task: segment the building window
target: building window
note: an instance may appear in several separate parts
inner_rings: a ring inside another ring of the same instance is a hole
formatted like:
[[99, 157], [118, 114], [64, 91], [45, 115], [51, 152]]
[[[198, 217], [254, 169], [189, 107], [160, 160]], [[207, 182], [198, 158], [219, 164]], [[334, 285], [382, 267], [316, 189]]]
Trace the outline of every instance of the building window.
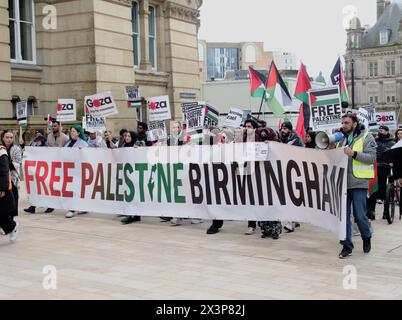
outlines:
[[256, 50], [254, 45], [248, 45], [246, 48], [246, 63], [255, 63], [256, 61]]
[[133, 50], [133, 54], [134, 60], [133, 62], [134, 66], [139, 66], [140, 60], [140, 40], [139, 19], [139, 15], [138, 2], [133, 0], [132, 5], [132, 30]]
[[10, 47], [11, 62], [35, 64], [36, 60], [35, 33], [35, 26], [34, 7], [33, 0], [8, 0], [9, 12]]
[[154, 6], [149, 6], [149, 58], [153, 69], [157, 69], [157, 55], [156, 34], [156, 10]]
[[378, 105], [379, 100], [378, 96], [375, 96], [375, 103], [377, 103]]
[[369, 62], [369, 77], [377, 77], [378, 75], [378, 63], [376, 62]]
[[375, 97], [371, 96], [369, 98], [369, 103], [372, 104], [374, 103], [374, 98]]
[[395, 76], [396, 72], [395, 65], [395, 61], [386, 61], [386, 75], [389, 76]]
[[387, 100], [386, 98], [387, 102], [387, 104], [394, 103], [395, 103], [395, 96], [387, 96]]
[[389, 41], [389, 30], [388, 30], [384, 29], [386, 30], [381, 30], [380, 33], [380, 45], [387, 45]]
[[230, 71], [234, 71], [235, 72], [239, 70], [239, 49], [235, 48], [208, 48], [207, 61], [208, 71], [207, 69], [208, 79], [225, 79], [226, 73]]

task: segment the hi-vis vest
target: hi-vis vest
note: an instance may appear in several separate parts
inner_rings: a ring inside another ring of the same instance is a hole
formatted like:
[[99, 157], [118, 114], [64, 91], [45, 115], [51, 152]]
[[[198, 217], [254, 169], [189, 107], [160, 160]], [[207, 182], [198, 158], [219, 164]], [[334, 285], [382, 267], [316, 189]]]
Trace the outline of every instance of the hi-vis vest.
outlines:
[[[5, 148], [2, 146], [0, 146], [0, 157], [4, 155], [7, 155], [8, 157], [8, 155]], [[9, 189], [7, 190], [11, 191], [12, 189], [12, 184], [11, 173], [9, 176]]]
[[[364, 179], [371, 179], [375, 178], [374, 164], [369, 164], [353, 159], [352, 164], [353, 170], [353, 174], [355, 178]], [[367, 137], [369, 133], [365, 133], [363, 137], [358, 138], [354, 143], [352, 149], [354, 151], [360, 153], [364, 151], [364, 142]], [[339, 142], [338, 146], [342, 145]]]

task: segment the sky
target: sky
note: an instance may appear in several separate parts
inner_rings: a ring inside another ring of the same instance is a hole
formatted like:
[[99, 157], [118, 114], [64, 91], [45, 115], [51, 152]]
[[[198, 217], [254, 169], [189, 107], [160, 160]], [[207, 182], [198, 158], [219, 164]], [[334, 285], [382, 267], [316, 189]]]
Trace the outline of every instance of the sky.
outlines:
[[359, 17], [363, 26], [367, 24], [373, 26], [376, 21], [376, 0], [283, 0], [279, 1], [269, 0], [248, 0], [244, 1], [232, 0], [204, 0], [201, 9], [201, 26], [199, 32], [199, 38], [210, 42], [264, 42], [265, 51], [286, 51], [294, 53], [306, 65], [309, 75], [316, 78], [321, 70], [327, 80], [328, 79], [339, 55], [344, 55], [346, 48], [346, 33], [344, 27], [344, 23], [350, 20], [351, 16], [355, 14]]

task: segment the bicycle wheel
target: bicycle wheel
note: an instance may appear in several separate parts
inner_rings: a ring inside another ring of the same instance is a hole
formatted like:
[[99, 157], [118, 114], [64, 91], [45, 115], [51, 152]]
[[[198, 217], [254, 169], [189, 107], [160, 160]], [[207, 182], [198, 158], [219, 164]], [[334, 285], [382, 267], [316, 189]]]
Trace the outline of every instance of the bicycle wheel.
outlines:
[[394, 222], [395, 208], [395, 186], [392, 184], [388, 184], [386, 188], [386, 195], [384, 205], [384, 212], [387, 218], [388, 223], [391, 224]]

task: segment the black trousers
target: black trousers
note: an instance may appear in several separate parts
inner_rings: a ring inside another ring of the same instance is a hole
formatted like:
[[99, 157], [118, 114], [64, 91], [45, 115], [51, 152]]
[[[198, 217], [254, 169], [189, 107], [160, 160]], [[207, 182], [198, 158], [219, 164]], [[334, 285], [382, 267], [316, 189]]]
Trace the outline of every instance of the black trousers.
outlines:
[[12, 193], [14, 198], [15, 204], [15, 209], [11, 212], [11, 216], [14, 217], [18, 216], [18, 203], [19, 197], [18, 188], [13, 185], [12, 186]]
[[388, 168], [380, 167], [379, 165], [378, 170], [378, 192], [373, 193], [369, 198], [367, 203], [368, 209], [368, 211], [372, 211], [375, 212], [376, 208], [376, 204], [378, 199], [385, 200], [386, 192], [387, 179], [390, 174], [390, 169]]
[[13, 219], [13, 213], [15, 206], [13, 193], [9, 191], [7, 191], [4, 197], [0, 198], [0, 226], [6, 234], [8, 234], [13, 231], [16, 225], [16, 223]]
[[[222, 228], [223, 224], [223, 220], [213, 220], [212, 225], [214, 227], [218, 229]], [[248, 227], [256, 228], [257, 224], [256, 221], [248, 221]]]

